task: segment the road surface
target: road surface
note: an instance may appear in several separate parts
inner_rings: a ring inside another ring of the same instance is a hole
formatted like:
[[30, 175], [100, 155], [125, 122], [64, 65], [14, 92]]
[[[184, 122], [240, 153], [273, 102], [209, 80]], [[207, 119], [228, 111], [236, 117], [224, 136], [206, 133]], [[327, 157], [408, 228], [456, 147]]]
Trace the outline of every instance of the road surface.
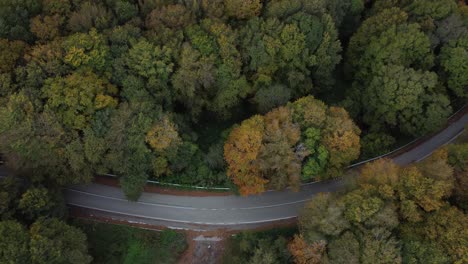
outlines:
[[[69, 187], [65, 192], [66, 200], [69, 205], [87, 209], [94, 214], [100, 216], [111, 217], [117, 220], [134, 222], [167, 227], [200, 230], [210, 230], [223, 228], [232, 230], [254, 228], [283, 220], [294, 219], [306, 202], [318, 193], [334, 191], [339, 189], [344, 185], [340, 180], [305, 184], [298, 193], [289, 190], [281, 191], [269, 191], [260, 195], [245, 197], [241, 197], [233, 195], [225, 196], [199, 197], [179, 196], [150, 193], [144, 193], [138, 202], [127, 201], [122, 191], [118, 188], [96, 184]], [[468, 122], [468, 113], [423, 143], [393, 159], [396, 163], [403, 165], [418, 161], [426, 157], [436, 149], [441, 146], [448, 143], [461, 133]]]

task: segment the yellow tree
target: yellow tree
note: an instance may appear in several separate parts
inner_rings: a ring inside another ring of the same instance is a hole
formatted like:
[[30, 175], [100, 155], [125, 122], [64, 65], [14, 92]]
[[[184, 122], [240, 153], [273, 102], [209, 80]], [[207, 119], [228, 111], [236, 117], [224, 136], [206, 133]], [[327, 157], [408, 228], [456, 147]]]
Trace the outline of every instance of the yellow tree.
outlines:
[[323, 263], [322, 261], [326, 250], [326, 245], [325, 241], [321, 240], [313, 243], [311, 245], [307, 244], [302, 235], [295, 235], [293, 240], [288, 244], [288, 249], [293, 257], [296, 264], [318, 264]]
[[354, 123], [344, 108], [338, 107], [330, 107], [328, 113], [323, 132], [322, 142], [329, 152], [329, 161], [327, 171], [328, 177], [337, 177], [342, 171], [342, 169], [352, 161], [358, 158], [360, 153], [360, 130]]
[[249, 119], [243, 121], [241, 125], [233, 129], [226, 142], [224, 148], [224, 153], [225, 159], [228, 165], [227, 172], [228, 177], [232, 178], [234, 183], [239, 187], [239, 191], [241, 195], [246, 195], [260, 193], [264, 191], [265, 185], [268, 181], [262, 178], [260, 169], [256, 161], [260, 150], [264, 133], [264, 117], [257, 115]]

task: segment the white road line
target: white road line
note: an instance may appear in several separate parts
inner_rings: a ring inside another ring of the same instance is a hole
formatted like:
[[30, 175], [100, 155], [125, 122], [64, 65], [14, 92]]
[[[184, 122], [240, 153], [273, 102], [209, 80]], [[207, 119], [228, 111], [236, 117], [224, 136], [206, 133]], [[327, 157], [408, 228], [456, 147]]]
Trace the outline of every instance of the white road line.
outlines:
[[155, 203], [141, 202], [131, 202], [126, 199], [119, 198], [101, 195], [82, 191], [73, 189], [67, 189], [67, 190], [83, 194], [102, 198], [107, 199], [121, 201], [129, 203], [134, 203], [152, 206], [159, 207], [171, 208], [189, 210], [221, 211], [244, 210], [251, 210], [269, 208], [295, 204], [299, 203], [303, 203], [308, 201], [312, 199], [312, 197], [308, 199], [304, 199], [291, 202], [271, 205], [259, 206], [255, 207], [233, 208], [202, 208], [182, 206], [171, 205]]
[[79, 203], [67, 203], [70, 205], [99, 211], [111, 213], [128, 216], [135, 217], [150, 219], [162, 221], [189, 224], [212, 225], [220, 225], [224, 226], [233, 225], [241, 225], [254, 224], [272, 222], [297, 218], [297, 216], [291, 216], [271, 219], [261, 220], [256, 221], [238, 222], [230, 222], [226, 223], [220, 222], [217, 223], [213, 222], [197, 222], [178, 220], [164, 218], [132, 214], [116, 211], [98, 208], [90, 206], [78, 204]]

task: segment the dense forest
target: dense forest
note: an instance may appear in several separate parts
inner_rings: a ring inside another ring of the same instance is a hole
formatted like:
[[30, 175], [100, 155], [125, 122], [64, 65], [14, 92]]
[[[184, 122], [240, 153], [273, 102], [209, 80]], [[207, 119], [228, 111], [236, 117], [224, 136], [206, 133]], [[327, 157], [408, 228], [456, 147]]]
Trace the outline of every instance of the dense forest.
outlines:
[[281, 189], [287, 186], [297, 186], [301, 180], [315, 180], [339, 176], [341, 169], [354, 160], [385, 152], [401, 139], [423, 135], [440, 127], [455, 108], [467, 101], [467, 6], [452, 0], [416, 1], [365, 1], [359, 0], [335, 1], [267, 1], [205, 0], [201, 1], [141, 0], [137, 1], [108, 0], [101, 3], [75, 0], [5, 0], [0, 3], [1, 88], [0, 95], [0, 147], [7, 164], [34, 184], [44, 182], [55, 185], [88, 182], [97, 174], [112, 173], [120, 176], [121, 184], [129, 199], [137, 199], [148, 179], [191, 185], [237, 187], [241, 194], [257, 193], [269, 188]]
[[[47, 0], [0, 0], [0, 154], [6, 165], [18, 176], [0, 180], [0, 233], [6, 242], [0, 242], [0, 262], [37, 263], [90, 263], [85, 236], [78, 228], [65, 223], [66, 211], [61, 190], [64, 185], [91, 182], [96, 174], [116, 174], [128, 199], [138, 199], [147, 180], [202, 186], [227, 186], [243, 195], [260, 193], [268, 189], [297, 188], [301, 182], [340, 177], [351, 162], [384, 153], [396, 146], [440, 128], [451, 114], [468, 101], [468, 5], [461, 0]], [[451, 179], [450, 173], [440, 174], [422, 166], [400, 169], [381, 161], [369, 167], [353, 191], [343, 196], [319, 196], [308, 210], [312, 212], [329, 207], [337, 211], [322, 211], [324, 222], [338, 225], [325, 227], [313, 222], [301, 221], [301, 234], [290, 248], [297, 262], [302, 264], [301, 249], [315, 256], [324, 236], [330, 241], [327, 258], [333, 260], [346, 254], [348, 261], [362, 259], [377, 253], [356, 250], [372, 237], [382, 238], [379, 245], [368, 246], [385, 250], [389, 262], [424, 263], [429, 259], [451, 262], [465, 256], [455, 240], [442, 231], [461, 232], [456, 226], [438, 226], [440, 218], [451, 218], [449, 225], [456, 225], [467, 216], [458, 209], [446, 206], [448, 199], [463, 199], [437, 181]], [[396, 233], [404, 241], [403, 256], [396, 254]], [[391, 183], [373, 182], [369, 175], [379, 176], [381, 171]], [[440, 246], [427, 241], [438, 235], [444, 236]], [[355, 243], [343, 253], [342, 243]], [[466, 178], [465, 163], [459, 173]]]

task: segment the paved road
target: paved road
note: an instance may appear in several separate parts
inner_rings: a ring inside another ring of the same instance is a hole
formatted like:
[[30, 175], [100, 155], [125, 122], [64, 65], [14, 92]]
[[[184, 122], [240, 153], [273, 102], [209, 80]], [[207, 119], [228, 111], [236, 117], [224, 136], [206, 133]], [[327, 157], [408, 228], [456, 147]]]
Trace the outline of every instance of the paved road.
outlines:
[[[283, 191], [270, 191], [261, 195], [246, 197], [233, 196], [197, 197], [178, 196], [149, 193], [144, 193], [138, 202], [130, 202], [126, 200], [120, 189], [103, 185], [93, 184], [82, 186], [73, 186], [66, 190], [66, 199], [68, 204], [89, 209], [95, 214], [113, 218], [120, 220], [178, 228], [205, 230], [209, 230], [221, 228], [232, 229], [240, 229], [253, 228], [281, 220], [294, 219], [306, 201], [310, 199], [317, 193], [335, 191], [344, 185], [341, 181], [329, 181], [304, 185], [299, 192]], [[464, 125], [468, 123], [468, 113], [428, 140], [409, 151], [394, 158], [395, 163], [403, 165], [418, 161], [426, 157], [436, 149], [449, 142], [463, 131]]]

